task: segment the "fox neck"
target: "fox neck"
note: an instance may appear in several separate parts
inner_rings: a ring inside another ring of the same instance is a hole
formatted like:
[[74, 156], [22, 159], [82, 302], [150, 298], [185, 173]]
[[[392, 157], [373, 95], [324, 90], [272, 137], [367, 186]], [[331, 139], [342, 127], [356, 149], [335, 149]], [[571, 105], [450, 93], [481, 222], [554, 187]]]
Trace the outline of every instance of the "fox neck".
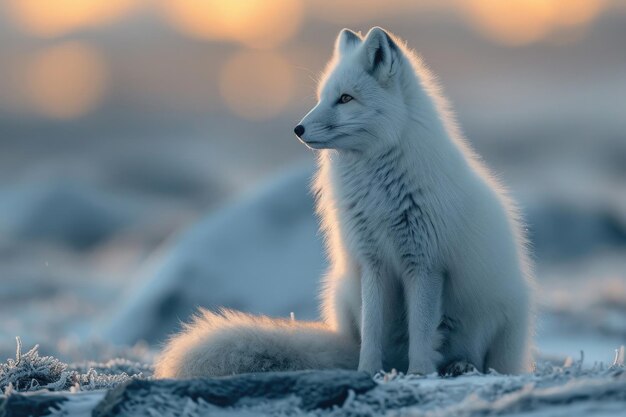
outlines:
[[[320, 165], [329, 165], [333, 171], [342, 172], [366, 173], [370, 170], [375, 170], [382, 162], [393, 163], [408, 169], [419, 178], [426, 179], [441, 176], [446, 177], [464, 172], [469, 166], [467, 158], [468, 153], [464, 151], [463, 146], [454, 136], [454, 132], [450, 132], [446, 124], [446, 120], [439, 115], [435, 104], [430, 101], [428, 97], [407, 97], [407, 105], [411, 109], [418, 109], [407, 115], [399, 137], [392, 140], [382, 140], [362, 151], [322, 150], [319, 160]], [[394, 159], [390, 160], [388, 155], [393, 155]]]

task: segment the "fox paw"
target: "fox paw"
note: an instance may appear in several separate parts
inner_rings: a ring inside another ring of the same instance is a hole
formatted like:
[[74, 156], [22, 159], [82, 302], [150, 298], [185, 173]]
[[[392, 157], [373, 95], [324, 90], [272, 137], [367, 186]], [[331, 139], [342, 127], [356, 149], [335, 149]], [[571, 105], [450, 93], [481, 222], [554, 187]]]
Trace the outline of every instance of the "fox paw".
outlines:
[[454, 361], [443, 367], [440, 371], [440, 376], [445, 376], [456, 377], [468, 373], [477, 372], [477, 368], [472, 364], [466, 361], [463, 360], [459, 361]]
[[437, 371], [436, 370], [435, 365], [429, 362], [424, 362], [426, 363], [418, 363], [410, 364], [407, 372], [408, 374], [419, 375], [428, 375]]
[[363, 360], [359, 362], [358, 371], [365, 372], [373, 376], [377, 373], [382, 371], [383, 367], [382, 366], [382, 361], [363, 361]]

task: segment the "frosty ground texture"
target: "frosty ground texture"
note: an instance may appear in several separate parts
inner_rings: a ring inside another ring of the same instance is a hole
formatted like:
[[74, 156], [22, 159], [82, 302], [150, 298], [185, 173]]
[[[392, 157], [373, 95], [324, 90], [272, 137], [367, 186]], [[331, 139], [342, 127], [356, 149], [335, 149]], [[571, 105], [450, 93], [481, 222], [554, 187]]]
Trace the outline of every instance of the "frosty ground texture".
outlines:
[[115, 360], [102, 364], [68, 365], [50, 356], [39, 356], [36, 346], [26, 353], [21, 353], [19, 344], [17, 357], [0, 365], [0, 387], [5, 394], [0, 399], [0, 415], [17, 415], [24, 413], [35, 415], [154, 416], [195, 416], [208, 415], [231, 416], [368, 416], [386, 415], [417, 416], [479, 416], [490, 415], [513, 416], [524, 415], [613, 416], [626, 415], [626, 369], [623, 362], [623, 351], [617, 354], [615, 363], [610, 366], [598, 364], [586, 368], [582, 359], [559, 366], [542, 363], [532, 374], [516, 376], [472, 373], [455, 378], [443, 378], [435, 375], [415, 376], [393, 373], [379, 374], [373, 380], [363, 373], [352, 371], [310, 371], [237, 375], [232, 377], [180, 381], [151, 379], [151, 365]]
[[37, 345], [24, 354], [19, 337], [17, 343], [16, 358], [8, 360], [0, 365], [0, 390], [6, 394], [14, 392], [24, 392], [44, 390], [56, 391], [71, 390], [92, 390], [112, 388], [133, 378], [144, 378], [152, 373], [152, 367], [122, 359], [117, 359], [102, 363], [93, 362], [69, 365], [64, 363], [52, 356], [40, 356]]
[[[290, 375], [296, 384], [299, 377], [306, 375], [311, 382], [310, 393], [302, 395], [286, 392], [283, 398], [269, 400], [265, 397], [244, 397], [234, 404], [224, 407], [204, 397], [194, 399], [176, 394], [172, 389], [152, 389], [149, 397], [138, 395], [132, 396], [116, 410], [120, 415], [137, 416], [150, 416], [153, 410], [164, 416], [226, 415], [239, 416], [283, 415], [288, 416], [308, 415], [313, 416], [375, 416], [380, 415], [439, 416], [525, 415], [546, 414], [615, 415], [626, 412], [626, 373], [623, 368], [595, 369], [585, 370], [577, 365], [568, 368], [546, 367], [531, 375], [511, 377], [496, 374], [484, 375], [471, 375], [454, 378], [442, 378], [434, 376], [418, 377], [388, 374], [377, 376], [375, 387], [359, 394], [352, 390], [340, 405], [330, 402], [330, 407], [307, 408], [311, 402], [323, 404], [326, 398], [310, 400], [312, 396], [321, 395], [317, 385], [329, 379], [327, 373], [301, 374]], [[354, 379], [356, 387], [364, 375], [357, 372], [343, 373], [336, 376], [344, 381], [349, 376]], [[316, 383], [313, 377], [317, 374], [321, 377]], [[101, 416], [115, 415], [110, 413], [95, 414]]]

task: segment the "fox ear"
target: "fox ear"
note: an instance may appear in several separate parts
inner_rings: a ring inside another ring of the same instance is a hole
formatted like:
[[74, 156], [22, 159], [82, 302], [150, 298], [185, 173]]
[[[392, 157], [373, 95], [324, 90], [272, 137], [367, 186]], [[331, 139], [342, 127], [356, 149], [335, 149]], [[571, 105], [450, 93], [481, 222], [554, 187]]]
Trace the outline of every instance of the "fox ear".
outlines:
[[366, 70], [376, 77], [379, 81], [384, 82], [388, 80], [396, 72], [399, 58], [398, 53], [399, 49], [393, 40], [385, 30], [379, 27], [374, 27], [368, 33], [364, 42], [364, 57]]
[[362, 39], [360, 35], [349, 29], [345, 28], [340, 31], [340, 32], [336, 40], [335, 47], [335, 53], [339, 56], [343, 56], [347, 52], [352, 50], [362, 43]]

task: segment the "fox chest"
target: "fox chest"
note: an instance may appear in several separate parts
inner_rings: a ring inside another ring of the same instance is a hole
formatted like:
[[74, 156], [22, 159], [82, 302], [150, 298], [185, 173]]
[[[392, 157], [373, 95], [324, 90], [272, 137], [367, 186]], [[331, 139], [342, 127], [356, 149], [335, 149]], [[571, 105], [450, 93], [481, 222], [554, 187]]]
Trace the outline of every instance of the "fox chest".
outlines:
[[411, 187], [401, 178], [384, 182], [369, 178], [369, 180], [354, 184], [351, 193], [346, 193], [339, 208], [343, 226], [343, 231], [346, 245], [356, 257], [382, 265], [400, 272], [425, 266], [433, 251], [435, 232], [430, 213], [422, 191], [417, 187]]

